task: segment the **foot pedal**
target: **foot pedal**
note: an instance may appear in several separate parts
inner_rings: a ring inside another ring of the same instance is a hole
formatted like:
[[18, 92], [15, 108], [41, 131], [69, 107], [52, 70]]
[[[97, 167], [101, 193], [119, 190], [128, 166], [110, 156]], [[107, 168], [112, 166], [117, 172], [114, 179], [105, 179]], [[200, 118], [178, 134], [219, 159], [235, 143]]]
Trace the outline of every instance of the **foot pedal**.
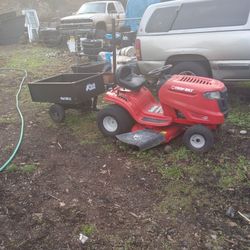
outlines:
[[115, 137], [122, 142], [136, 147], [140, 150], [143, 151], [157, 146], [165, 142], [166, 142], [165, 136], [162, 134], [158, 132], [151, 130], [141, 130], [137, 131], [118, 135]]

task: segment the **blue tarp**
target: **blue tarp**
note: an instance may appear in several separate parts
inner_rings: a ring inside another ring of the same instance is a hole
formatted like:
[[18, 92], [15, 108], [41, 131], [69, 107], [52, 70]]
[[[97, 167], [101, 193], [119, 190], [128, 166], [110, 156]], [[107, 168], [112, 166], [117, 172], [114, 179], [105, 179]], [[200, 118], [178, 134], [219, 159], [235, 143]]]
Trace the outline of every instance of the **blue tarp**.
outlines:
[[[161, 0], [128, 0], [127, 3], [126, 14], [126, 18], [141, 18], [143, 15], [147, 7], [152, 4], [161, 2]], [[139, 21], [133, 20], [127, 20], [126, 23], [126, 25], [130, 26], [132, 31], [137, 31], [138, 29], [139, 24], [140, 20]]]

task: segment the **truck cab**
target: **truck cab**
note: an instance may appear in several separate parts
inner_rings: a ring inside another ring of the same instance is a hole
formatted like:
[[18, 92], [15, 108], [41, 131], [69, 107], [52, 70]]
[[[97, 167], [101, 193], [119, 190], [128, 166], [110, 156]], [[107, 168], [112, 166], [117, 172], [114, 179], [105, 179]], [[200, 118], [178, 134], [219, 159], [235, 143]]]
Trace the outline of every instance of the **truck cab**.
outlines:
[[123, 6], [120, 2], [116, 1], [97, 1], [93, 2], [84, 3], [77, 12], [73, 15], [65, 17], [61, 19], [61, 24], [59, 28], [62, 33], [71, 34], [89, 32], [87, 31], [95, 30], [96, 34], [103, 34], [108, 33], [112, 31], [112, 18], [116, 19], [117, 28], [118, 30], [122, 27], [124, 23], [120, 19], [125, 19], [125, 12]]

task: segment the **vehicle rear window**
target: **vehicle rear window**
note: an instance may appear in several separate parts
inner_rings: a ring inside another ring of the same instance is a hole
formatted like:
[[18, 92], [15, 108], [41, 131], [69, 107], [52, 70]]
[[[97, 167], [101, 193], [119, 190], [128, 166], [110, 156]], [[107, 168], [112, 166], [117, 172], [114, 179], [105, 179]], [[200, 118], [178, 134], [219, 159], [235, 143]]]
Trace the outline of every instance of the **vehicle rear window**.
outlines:
[[211, 1], [196, 2], [188, 3], [184, 3], [181, 8], [173, 26], [173, 30], [189, 29], [204, 28], [222, 27], [231, 26], [238, 26], [246, 24], [248, 19], [250, 6], [250, 0], [209, 0]]
[[162, 8], [155, 10], [155, 11], [150, 18], [145, 31], [148, 33], [155, 33], [168, 32], [170, 29], [175, 18], [177, 14], [177, 7], [164, 7], [166, 8]]

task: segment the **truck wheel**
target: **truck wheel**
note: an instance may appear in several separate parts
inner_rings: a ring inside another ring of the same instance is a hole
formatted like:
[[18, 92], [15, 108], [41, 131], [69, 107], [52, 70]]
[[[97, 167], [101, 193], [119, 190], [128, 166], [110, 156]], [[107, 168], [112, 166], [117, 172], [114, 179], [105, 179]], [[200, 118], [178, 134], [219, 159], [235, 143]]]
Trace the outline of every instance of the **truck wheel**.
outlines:
[[181, 62], [172, 67], [171, 71], [171, 75], [177, 74], [184, 75], [192, 75], [196, 76], [209, 77], [210, 75], [208, 70], [201, 64], [203, 63], [189, 62]]
[[102, 50], [101, 48], [84, 48], [83, 51], [85, 55], [94, 55], [95, 56], [99, 54]]
[[98, 39], [103, 39], [105, 37], [107, 28], [106, 29], [106, 24], [104, 23], [98, 23], [96, 26], [95, 38]]
[[184, 143], [190, 150], [194, 152], [198, 152], [202, 153], [206, 152], [211, 149], [211, 148], [214, 144], [214, 137], [212, 132], [211, 131], [211, 130], [204, 126], [200, 125], [196, 125], [187, 129], [184, 134], [183, 139]]
[[54, 122], [59, 123], [63, 122], [63, 121], [65, 117], [65, 111], [63, 107], [64, 106], [62, 106], [58, 104], [55, 104], [51, 106], [49, 112], [51, 118]]
[[106, 30], [102, 29], [97, 29], [95, 33], [95, 38], [98, 39], [104, 39], [104, 38], [106, 34]]
[[102, 48], [102, 41], [96, 40], [87, 40], [82, 42], [82, 47], [87, 49], [88, 48], [92, 49], [95, 48]]
[[97, 118], [97, 124], [100, 130], [104, 136], [113, 137], [117, 135], [129, 132], [134, 124], [134, 121], [130, 115], [126, 110], [121, 107], [117, 105], [109, 105], [109, 106], [99, 112]]

